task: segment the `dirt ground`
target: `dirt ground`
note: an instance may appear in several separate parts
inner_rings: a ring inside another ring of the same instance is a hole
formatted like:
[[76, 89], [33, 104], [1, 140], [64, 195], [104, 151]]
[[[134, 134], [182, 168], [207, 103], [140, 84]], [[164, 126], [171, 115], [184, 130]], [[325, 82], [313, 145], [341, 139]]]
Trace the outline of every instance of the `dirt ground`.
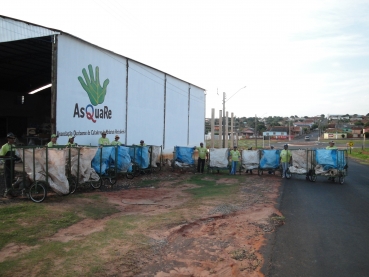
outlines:
[[[47, 239], [64, 242], [83, 239], [90, 234], [104, 230], [105, 224], [109, 219], [123, 215], [156, 215], [180, 209], [184, 216], [184, 221], [177, 223], [169, 223], [159, 228], [151, 230], [141, 228], [140, 232], [150, 238], [149, 246], [138, 249], [117, 244], [113, 246], [118, 258], [111, 260], [106, 266], [105, 276], [152, 276], [161, 277], [246, 276], [257, 277], [264, 276], [261, 272], [261, 268], [265, 262], [261, 250], [266, 241], [266, 234], [270, 233], [275, 231], [276, 226], [283, 224], [283, 219], [276, 207], [281, 181], [280, 176], [269, 175], [257, 176], [243, 173], [238, 195], [229, 203], [221, 203], [217, 201], [208, 201], [195, 209], [183, 208], [191, 196], [184, 191], [194, 186], [185, 182], [178, 186], [172, 185], [189, 177], [194, 173], [183, 173], [164, 170], [158, 173], [147, 175], [143, 175], [132, 180], [119, 179], [115, 187], [130, 185], [129, 189], [110, 189], [109, 186], [91, 193], [102, 194], [118, 207], [120, 212], [100, 220], [86, 219], [59, 232]], [[17, 255], [27, 250], [23, 247], [11, 244], [0, 250], [0, 257], [6, 257]], [[154, 187], [137, 188], [134, 183], [143, 179], [148, 180], [159, 177], [163, 180]], [[235, 184], [241, 181], [232, 178], [225, 174], [220, 174], [217, 182], [223, 184]], [[59, 205], [76, 205], [66, 197], [64, 201], [51, 205], [57, 209]], [[206, 179], [208, 175], [204, 174], [202, 179]], [[91, 201], [87, 199], [81, 201]]]

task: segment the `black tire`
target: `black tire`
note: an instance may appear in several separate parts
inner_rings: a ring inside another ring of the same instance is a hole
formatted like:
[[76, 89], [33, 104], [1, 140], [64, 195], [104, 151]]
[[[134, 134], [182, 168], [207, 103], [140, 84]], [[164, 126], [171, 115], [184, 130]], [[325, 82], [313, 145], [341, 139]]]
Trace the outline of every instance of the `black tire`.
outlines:
[[317, 179], [317, 175], [315, 174], [313, 174], [309, 176], [309, 178], [311, 182], [315, 182]]
[[46, 198], [47, 194], [46, 185], [45, 183], [40, 181], [37, 181], [33, 183], [29, 189], [28, 193], [31, 200], [36, 203], [41, 203]]
[[258, 174], [260, 177], [263, 173], [262, 169], [259, 168], [258, 170]]
[[289, 179], [293, 176], [292, 175], [289, 169], [287, 169], [285, 175], [286, 178]]
[[135, 177], [133, 173], [134, 172], [127, 172], [126, 174], [126, 178], [129, 179], [133, 179]]
[[115, 177], [111, 177], [113, 178], [109, 178], [109, 181], [111, 185], [115, 185], [117, 181], [117, 178]]
[[69, 188], [69, 193], [66, 195], [72, 194], [76, 191], [77, 185], [77, 183], [75, 179], [73, 178], [68, 178]]
[[102, 179], [100, 176], [99, 180], [95, 181], [90, 181], [90, 186], [94, 189], [99, 189], [101, 187], [102, 183]]
[[340, 176], [339, 179], [339, 183], [342, 184], [344, 183], [344, 178], [345, 180], [344, 176]]

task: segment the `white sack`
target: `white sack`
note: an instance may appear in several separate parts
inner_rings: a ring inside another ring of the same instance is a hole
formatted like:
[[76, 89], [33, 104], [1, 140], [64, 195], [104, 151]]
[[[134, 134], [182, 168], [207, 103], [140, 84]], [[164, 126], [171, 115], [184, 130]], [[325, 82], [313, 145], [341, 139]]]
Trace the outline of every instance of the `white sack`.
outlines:
[[[43, 152], [45, 152], [45, 148], [36, 148], [34, 149], [24, 149], [24, 157], [23, 154], [23, 149], [19, 149], [19, 155], [24, 163], [25, 167], [25, 170], [29, 177], [32, 181], [36, 180], [40, 180], [44, 181], [45, 179], [45, 173], [42, 165], [43, 161]], [[35, 159], [35, 163], [33, 165], [33, 150], [34, 150]], [[35, 179], [34, 177], [34, 173], [33, 171], [35, 168]]]
[[226, 148], [214, 149], [216, 148], [211, 148], [209, 149], [210, 157], [210, 167], [225, 168], [227, 167], [229, 162], [228, 159], [228, 149]]
[[[56, 148], [48, 148], [48, 173], [49, 177], [48, 179], [50, 187], [57, 193], [64, 194], [69, 194], [69, 182], [68, 182], [65, 170], [66, 166], [66, 151], [69, 151], [65, 149], [60, 150]], [[44, 151], [44, 161], [46, 160], [46, 151]], [[46, 171], [46, 166], [45, 161], [43, 166], [45, 166], [44, 171]]]
[[151, 149], [152, 149], [151, 158], [151, 167], [157, 167], [157, 164], [156, 164], [160, 156], [161, 148], [160, 146], [152, 146]]
[[305, 150], [293, 150], [292, 153], [292, 166], [289, 167], [289, 169], [291, 173], [304, 174], [311, 168], [311, 164], [309, 159], [307, 162], [307, 151]]
[[260, 157], [259, 150], [242, 150], [242, 167], [248, 170], [253, 169], [257, 169], [259, 166]]
[[[82, 183], [91, 180], [97, 181], [99, 178], [96, 172], [92, 169], [91, 164], [92, 159], [94, 158], [98, 149], [97, 147], [84, 147], [80, 149], [79, 174], [79, 182]], [[77, 177], [78, 162], [78, 153], [73, 152], [74, 156], [72, 156], [71, 161], [71, 174], [76, 177]]]

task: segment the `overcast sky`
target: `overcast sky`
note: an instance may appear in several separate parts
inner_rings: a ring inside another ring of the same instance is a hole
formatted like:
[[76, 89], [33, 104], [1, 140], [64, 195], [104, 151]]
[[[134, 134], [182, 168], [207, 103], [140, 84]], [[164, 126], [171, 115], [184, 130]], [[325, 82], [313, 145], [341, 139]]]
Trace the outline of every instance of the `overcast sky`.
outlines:
[[313, 116], [323, 114], [369, 114], [369, 1], [351, 0], [311, 0], [305, 1], [297, 0], [213, 1], [139, 0], [111, 0], [107, 1], [95, 0], [32, 0], [0, 0], [2, 15], [61, 30], [81, 38], [87, 41], [148, 65], [200, 87], [206, 89], [206, 116], [210, 117], [212, 107], [217, 117], [222, 107], [223, 92], [226, 92], [226, 111], [240, 117], [292, 116]]

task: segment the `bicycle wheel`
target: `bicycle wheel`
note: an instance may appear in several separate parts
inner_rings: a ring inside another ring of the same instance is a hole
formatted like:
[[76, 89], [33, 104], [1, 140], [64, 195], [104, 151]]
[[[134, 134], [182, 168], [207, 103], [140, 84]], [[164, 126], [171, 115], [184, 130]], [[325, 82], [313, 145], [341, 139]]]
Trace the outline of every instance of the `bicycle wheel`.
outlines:
[[37, 181], [33, 183], [29, 189], [29, 196], [33, 202], [37, 203], [41, 203], [46, 198], [47, 194], [46, 185], [45, 183], [40, 181]]
[[342, 184], [344, 183], [344, 178], [345, 180], [344, 176], [340, 176], [339, 179], [339, 183]]
[[317, 179], [317, 175], [315, 174], [313, 174], [309, 176], [311, 182], [315, 182]]
[[260, 177], [263, 173], [263, 170], [259, 168], [258, 169], [258, 174]]
[[109, 177], [109, 181], [111, 185], [115, 185], [117, 181], [117, 178], [115, 177]]
[[102, 179], [100, 176], [99, 180], [95, 181], [90, 181], [90, 186], [95, 189], [99, 189], [101, 187], [102, 183]]

